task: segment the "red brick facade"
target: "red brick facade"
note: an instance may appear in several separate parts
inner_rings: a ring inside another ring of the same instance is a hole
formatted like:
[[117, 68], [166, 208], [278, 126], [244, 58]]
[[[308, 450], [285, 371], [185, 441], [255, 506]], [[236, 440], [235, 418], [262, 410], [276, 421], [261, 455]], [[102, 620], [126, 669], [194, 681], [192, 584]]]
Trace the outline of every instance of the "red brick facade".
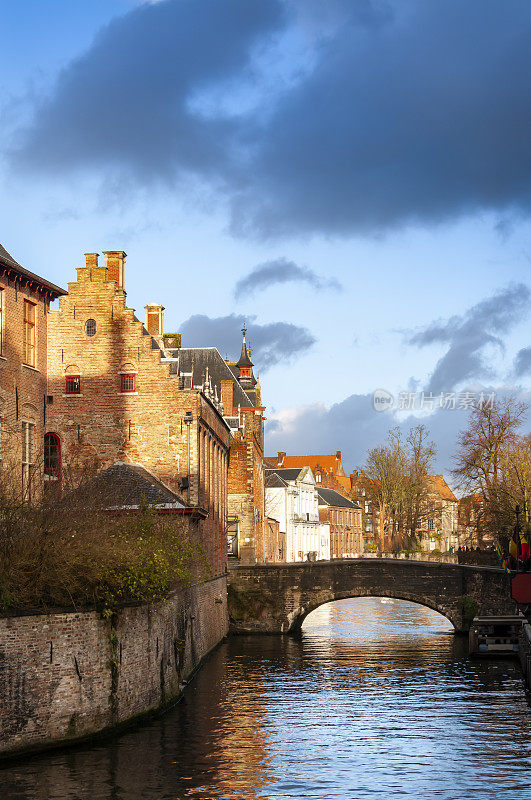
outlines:
[[361, 508], [349, 508], [330, 506], [319, 508], [319, 521], [330, 524], [330, 540], [331, 558], [351, 558], [363, 555], [362, 516]]
[[260, 394], [258, 393], [257, 406], [235, 408], [231, 380], [221, 382], [221, 389], [224, 412], [226, 416], [239, 416], [242, 422], [235, 434], [230, 448], [228, 482], [228, 496], [229, 516], [237, 528], [238, 538], [238, 560], [246, 564], [267, 560], [264, 511], [263, 445], [264, 441], [263, 420], [263, 409], [260, 405]]
[[[201, 541], [214, 574], [223, 574], [226, 566], [225, 529], [228, 455], [230, 432], [217, 404], [199, 388], [183, 387], [179, 374], [171, 371], [166, 355], [126, 303], [126, 294], [123, 287], [125, 254], [119, 251], [105, 254], [105, 264], [99, 267], [97, 254], [86, 254], [86, 266], [77, 270], [77, 281], [69, 284], [68, 295], [60, 299], [59, 310], [50, 312], [48, 320], [48, 393], [53, 397], [46, 423], [47, 431], [55, 433], [60, 440], [62, 469], [74, 474], [91, 462], [99, 469], [118, 461], [141, 464], [172, 489], [180, 492], [186, 504], [204, 508], [209, 513], [201, 526]], [[67, 386], [68, 376], [79, 380]]]
[[26, 500], [40, 491], [43, 459], [43, 434], [45, 426], [47, 389], [47, 330], [49, 314], [49, 302], [64, 291], [22, 268], [0, 245], [0, 454], [5, 484], [11, 491], [20, 492]]
[[[101, 263], [97, 253], [85, 253], [85, 265], [77, 269], [77, 280], [68, 284], [68, 293], [25, 270], [0, 247], [0, 288], [2, 335], [0, 358], [0, 426], [3, 464], [11, 455], [18, 484], [28, 489], [31, 475], [34, 488], [60, 491], [82, 481], [89, 474], [121, 461], [141, 465], [174, 491], [179, 492], [185, 504], [206, 510], [208, 516], [201, 524], [201, 540], [215, 575], [225, 573], [228, 523], [236, 524], [238, 558], [246, 564], [265, 559], [263, 467], [263, 409], [245, 338], [239, 363], [224, 362], [216, 348], [204, 349], [216, 378], [209, 374], [208, 361], [194, 364], [200, 349], [182, 349], [180, 335], [163, 333], [163, 305], [147, 304], [145, 326], [126, 305], [124, 251], [106, 251]], [[58, 310], [49, 311], [49, 300], [61, 295]]]

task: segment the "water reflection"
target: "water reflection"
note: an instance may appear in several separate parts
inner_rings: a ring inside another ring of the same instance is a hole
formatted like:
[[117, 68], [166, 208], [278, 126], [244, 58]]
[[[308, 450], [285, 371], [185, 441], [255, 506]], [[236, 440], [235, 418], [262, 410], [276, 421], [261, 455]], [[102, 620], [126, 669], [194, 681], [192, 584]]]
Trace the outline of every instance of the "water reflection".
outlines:
[[0, 798], [6, 800], [151, 800], [195, 798], [247, 800], [282, 798], [353, 798], [357, 800], [388, 798], [454, 800], [511, 800], [531, 798], [529, 783], [531, 721], [517, 664], [508, 661], [486, 662], [467, 660], [465, 640], [452, 635], [450, 623], [431, 610], [402, 601], [368, 598], [336, 602], [319, 608], [307, 618], [300, 639], [269, 637], [236, 637], [221, 646], [187, 689], [184, 701], [160, 719], [103, 744], [29, 759], [0, 771]]

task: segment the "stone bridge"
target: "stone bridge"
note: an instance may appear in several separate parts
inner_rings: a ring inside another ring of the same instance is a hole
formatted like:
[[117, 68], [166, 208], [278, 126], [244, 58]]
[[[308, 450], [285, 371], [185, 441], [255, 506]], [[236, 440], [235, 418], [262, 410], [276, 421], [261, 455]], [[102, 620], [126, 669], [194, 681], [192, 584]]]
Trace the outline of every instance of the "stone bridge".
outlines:
[[375, 559], [371, 558], [308, 563], [268, 564], [230, 567], [228, 577], [231, 630], [236, 633], [286, 633], [298, 630], [309, 613], [324, 603], [345, 598], [375, 596], [408, 600], [431, 608], [448, 618], [457, 632], [467, 632], [475, 614], [488, 615], [514, 613], [514, 602], [510, 599], [509, 577], [499, 568], [393, 559]]

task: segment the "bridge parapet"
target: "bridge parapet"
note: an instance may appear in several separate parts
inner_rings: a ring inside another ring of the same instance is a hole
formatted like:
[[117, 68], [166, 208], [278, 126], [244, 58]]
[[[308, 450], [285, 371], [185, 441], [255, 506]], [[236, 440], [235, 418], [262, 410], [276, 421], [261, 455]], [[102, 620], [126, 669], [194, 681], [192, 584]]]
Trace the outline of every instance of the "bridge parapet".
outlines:
[[491, 615], [512, 613], [514, 609], [508, 577], [504, 571], [496, 568], [440, 563], [371, 558], [366, 559], [303, 563], [262, 564], [230, 567], [228, 577], [231, 630], [236, 633], [266, 633], [281, 634], [296, 631], [310, 612], [326, 602], [353, 597], [381, 596], [407, 600], [432, 608], [449, 619], [457, 632], [468, 632], [471, 620], [476, 614]]

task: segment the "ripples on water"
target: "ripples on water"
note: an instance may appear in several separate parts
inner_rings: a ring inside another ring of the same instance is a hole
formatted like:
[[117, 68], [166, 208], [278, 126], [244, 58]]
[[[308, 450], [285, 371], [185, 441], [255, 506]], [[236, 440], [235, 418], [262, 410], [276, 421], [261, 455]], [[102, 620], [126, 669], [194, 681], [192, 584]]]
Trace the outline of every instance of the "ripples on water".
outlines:
[[235, 637], [220, 647], [186, 690], [184, 700], [163, 717], [105, 743], [32, 758], [0, 770], [0, 800], [262, 800], [281, 798], [372, 800], [531, 800], [531, 712], [526, 702], [520, 671], [514, 661], [468, 661], [465, 639], [452, 636], [450, 623], [431, 610], [407, 602], [369, 598], [341, 601], [323, 606], [307, 618], [300, 639], [273, 637]]

